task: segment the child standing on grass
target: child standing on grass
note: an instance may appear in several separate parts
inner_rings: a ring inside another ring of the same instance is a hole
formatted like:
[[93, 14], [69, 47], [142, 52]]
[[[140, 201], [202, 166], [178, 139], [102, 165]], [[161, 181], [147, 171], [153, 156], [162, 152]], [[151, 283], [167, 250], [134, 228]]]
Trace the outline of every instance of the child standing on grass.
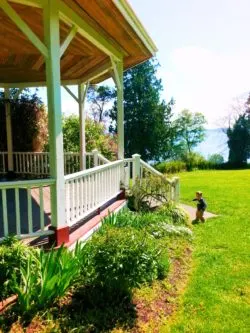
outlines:
[[203, 216], [207, 205], [205, 201], [202, 196], [202, 192], [201, 191], [197, 191], [196, 193], [196, 197], [192, 200], [195, 201], [197, 201], [197, 205], [196, 218], [195, 222], [198, 222], [200, 219], [203, 224], [205, 221], [205, 220]]

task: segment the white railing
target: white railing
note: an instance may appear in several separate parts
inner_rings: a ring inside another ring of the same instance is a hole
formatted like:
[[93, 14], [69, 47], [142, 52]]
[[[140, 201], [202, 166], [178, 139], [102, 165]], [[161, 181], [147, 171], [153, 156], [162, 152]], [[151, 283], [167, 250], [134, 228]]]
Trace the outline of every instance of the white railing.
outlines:
[[[44, 177], [48, 177], [50, 173], [49, 162], [49, 152], [14, 152], [13, 155], [14, 172], [17, 174], [32, 175]], [[80, 153], [66, 152], [64, 155], [64, 166], [65, 174], [71, 174], [80, 171]], [[109, 163], [111, 162], [107, 159], [96, 150], [85, 154], [86, 164], [86, 169], [105, 164]], [[6, 174], [8, 171], [8, 152], [0, 152], [0, 174]]]
[[45, 152], [14, 152], [13, 155], [14, 168], [14, 172], [18, 174], [26, 174], [35, 175], [48, 176], [49, 174], [49, 153]]
[[66, 222], [70, 226], [80, 221], [85, 217], [95, 211], [110, 200], [116, 197], [120, 192], [122, 177], [123, 179], [124, 161], [118, 161], [112, 162], [73, 174], [65, 176], [66, 214]]
[[5, 182], [0, 182], [0, 239], [9, 235], [14, 234], [22, 238], [29, 237], [52, 234], [53, 231], [47, 230], [47, 225], [51, 222], [48, 216], [50, 213], [50, 193], [50, 189], [53, 184], [55, 184], [55, 180], [49, 179], [42, 180], [21, 181]]
[[8, 167], [7, 169], [8, 162], [7, 160], [8, 156], [7, 152], [0, 152], [0, 174], [6, 174], [8, 170], [7, 171]]
[[146, 178], [148, 174], [154, 175], [155, 176], [164, 178], [164, 180], [169, 186], [169, 196], [170, 200], [177, 202], [179, 201], [180, 189], [180, 183], [178, 177], [173, 177], [171, 180], [144, 161], [140, 159], [140, 155], [136, 154], [131, 158], [124, 159], [124, 187], [129, 188], [130, 186], [135, 184], [137, 179], [141, 179]]

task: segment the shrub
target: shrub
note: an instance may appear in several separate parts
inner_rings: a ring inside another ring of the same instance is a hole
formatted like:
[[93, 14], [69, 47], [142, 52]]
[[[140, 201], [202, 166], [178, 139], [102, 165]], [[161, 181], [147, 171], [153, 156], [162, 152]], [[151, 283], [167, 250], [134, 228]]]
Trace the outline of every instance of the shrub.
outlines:
[[128, 205], [130, 209], [137, 211], [150, 211], [155, 205], [167, 203], [171, 200], [171, 180], [167, 179], [168, 178], [156, 176], [149, 174], [145, 178], [141, 179], [137, 179], [135, 183], [130, 190], [128, 197]]
[[165, 162], [158, 163], [155, 167], [158, 171], [165, 174], [169, 174], [178, 173], [184, 171], [186, 171], [186, 163], [182, 161], [168, 161], [170, 162], [165, 161]]
[[[80, 249], [78, 244], [74, 253], [72, 253], [63, 247], [57, 250], [53, 249], [49, 252], [40, 251], [34, 254], [32, 253], [27, 257], [25, 265], [21, 265], [20, 269], [21, 275], [20, 281], [18, 281], [15, 274], [12, 279], [13, 289], [18, 295], [18, 305], [21, 313], [32, 313], [37, 310], [42, 309], [52, 304], [58, 297], [62, 297], [76, 279], [80, 273], [80, 266], [78, 260]], [[31, 264], [35, 261], [35, 265]]]
[[[13, 237], [8, 237], [1, 243], [0, 248], [0, 299], [4, 299], [10, 296], [14, 293], [11, 282], [12, 275], [15, 274], [17, 284], [19, 284], [21, 279], [21, 273], [20, 268], [26, 269], [27, 265], [27, 259], [31, 254], [35, 255], [37, 252], [37, 250], [25, 244]], [[32, 260], [30, 263], [31, 269], [33, 269], [35, 262]]]
[[224, 163], [224, 157], [222, 155], [218, 154], [213, 154], [209, 156], [208, 161], [209, 162], [212, 164], [219, 165]]
[[83, 254], [84, 261], [82, 265], [84, 280], [93, 287], [104, 289], [110, 294], [120, 294], [128, 293], [133, 288], [144, 282], [150, 282], [162, 276], [163, 272], [166, 273], [168, 269], [168, 261], [165, 256], [160, 255], [162, 252], [155, 240], [151, 237], [146, 232], [138, 231], [134, 228], [126, 227], [120, 229], [110, 227], [103, 233], [96, 233], [91, 240], [87, 243], [83, 249], [84, 255]]
[[159, 220], [162, 219], [166, 220], [168, 217], [173, 224], [180, 225], [188, 225], [189, 221], [189, 217], [187, 213], [179, 206], [178, 206], [171, 202], [168, 203], [160, 207], [159, 208], [156, 213], [157, 213]]

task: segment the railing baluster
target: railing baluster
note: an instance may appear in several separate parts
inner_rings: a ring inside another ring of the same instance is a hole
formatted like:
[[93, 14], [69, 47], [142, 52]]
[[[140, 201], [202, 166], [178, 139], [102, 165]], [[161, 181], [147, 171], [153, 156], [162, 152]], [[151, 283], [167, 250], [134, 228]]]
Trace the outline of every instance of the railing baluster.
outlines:
[[17, 188], [15, 188], [15, 202], [16, 218], [16, 229], [17, 235], [20, 235], [21, 233], [20, 215], [20, 208], [19, 193], [19, 189]]
[[32, 188], [28, 187], [27, 191], [27, 195], [28, 211], [28, 229], [29, 233], [32, 233], [33, 231], [32, 214], [32, 202], [31, 189]]
[[8, 217], [7, 206], [6, 189], [2, 189], [2, 199], [3, 215], [4, 232], [4, 236], [8, 236]]
[[43, 188], [41, 185], [39, 188], [39, 195], [40, 211], [40, 227], [43, 232], [45, 226], [44, 223], [44, 195]]

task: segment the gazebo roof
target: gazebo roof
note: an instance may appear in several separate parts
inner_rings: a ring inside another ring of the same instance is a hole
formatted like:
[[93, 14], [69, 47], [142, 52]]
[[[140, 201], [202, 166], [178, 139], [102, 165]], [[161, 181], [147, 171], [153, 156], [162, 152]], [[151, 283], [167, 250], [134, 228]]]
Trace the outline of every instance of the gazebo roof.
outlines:
[[[67, 37], [70, 42], [61, 59], [61, 80], [67, 84], [74, 84], [89, 81], [95, 83], [111, 76], [112, 60], [123, 59], [125, 69], [132, 67], [152, 57], [157, 50], [153, 42], [141, 24], [130, 6], [126, 0], [59, 0], [60, 22], [60, 34], [61, 44], [67, 44]], [[28, 39], [1, 7], [0, 3], [0, 86], [16, 86], [24, 82], [29, 86], [43, 86], [46, 80], [44, 57], [32, 42], [32, 38]], [[44, 44], [44, 36], [42, 0], [8, 0], [8, 3], [39, 39]]]

